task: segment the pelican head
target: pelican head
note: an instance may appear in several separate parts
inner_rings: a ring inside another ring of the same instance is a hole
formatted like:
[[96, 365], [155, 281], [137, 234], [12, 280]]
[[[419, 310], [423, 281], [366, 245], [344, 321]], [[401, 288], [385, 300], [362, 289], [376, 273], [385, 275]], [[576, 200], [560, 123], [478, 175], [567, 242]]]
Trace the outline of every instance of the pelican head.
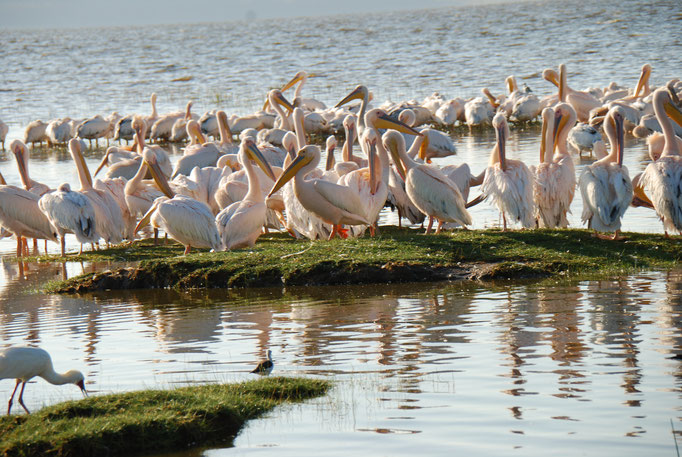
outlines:
[[262, 153], [258, 148], [255, 143], [251, 138], [247, 138], [241, 143], [240, 148], [240, 154], [242, 150], [243, 150], [247, 158], [255, 162], [264, 172], [268, 177], [274, 181], [276, 178], [272, 169], [267, 161], [262, 154]]
[[16, 139], [9, 143], [9, 149], [15, 156], [20, 175], [21, 180], [24, 186], [28, 188], [29, 183], [28, 168], [27, 166], [28, 158], [26, 145], [20, 140]]
[[497, 100], [492, 94], [488, 88], [482, 88], [481, 91], [487, 99], [493, 108], [496, 109], [500, 106], [500, 104]]
[[363, 100], [369, 98], [369, 92], [367, 88], [363, 85], [359, 85], [334, 107], [338, 108], [348, 103], [353, 100], [358, 99]]
[[144, 163], [147, 165], [154, 180], [157, 186], [164, 194], [170, 198], [173, 198], [175, 194], [169, 185], [166, 177], [163, 173], [159, 164], [158, 159], [154, 151], [149, 148], [145, 148], [142, 154]]
[[302, 71], [297, 72], [295, 76], [279, 90], [283, 92], [294, 86], [296, 84], [301, 81], [305, 81], [308, 77], [308, 76], [307, 72], [302, 70]]
[[616, 161], [622, 167], [624, 144], [624, 128], [623, 124], [624, 120], [624, 115], [620, 106], [614, 106], [608, 113], [605, 120], [605, 130], [614, 143], [612, 146], [614, 149], [610, 155], [612, 158], [615, 151]]
[[510, 75], [504, 80], [507, 85], [508, 90], [509, 94], [510, 94], [518, 90], [518, 86], [514, 75]]
[[268, 97], [263, 109], [265, 110], [269, 104], [274, 105], [276, 104], [283, 107], [287, 109], [290, 114], [294, 109], [293, 104], [286, 99], [283, 95], [281, 90], [277, 89], [273, 89], [268, 93]]
[[325, 168], [326, 170], [330, 170], [334, 165], [334, 151], [338, 143], [338, 141], [334, 135], [330, 135], [326, 141], [326, 146], [327, 158]]
[[230, 129], [228, 120], [227, 115], [223, 110], [218, 110], [216, 113], [216, 118], [219, 124], [220, 125], [224, 126], [225, 129], [228, 136], [229, 141], [231, 141], [232, 137], [232, 133]]
[[292, 162], [282, 173], [279, 178], [275, 183], [272, 189], [268, 195], [270, 197], [281, 188], [297, 174], [301, 170], [307, 167], [311, 169], [315, 168], [319, 162], [320, 153], [318, 147], [314, 145], [307, 145], [298, 151], [296, 158]]
[[186, 128], [187, 133], [189, 137], [194, 139], [198, 144], [203, 144], [207, 141], [202, 133], [200, 125], [195, 119], [191, 119], [187, 121]]
[[[639, 78], [634, 94], [635, 97], [645, 96], [648, 95], [648, 87], [647, 89], [649, 79], [652, 71], [652, 68], [650, 64], [644, 64], [641, 69], [640, 77]], [[640, 94], [643, 90], [645, 92], [640, 95]]]
[[509, 135], [509, 129], [506, 117], [501, 113], [497, 113], [493, 119], [492, 124], [495, 130], [497, 143], [496, 146], [498, 154], [498, 159], [502, 170], [506, 172], [506, 141]]
[[391, 129], [396, 130], [402, 133], [418, 136], [423, 136], [420, 132], [399, 121], [391, 118], [384, 110], [377, 108], [368, 111], [365, 115], [365, 125], [374, 127], [380, 129]]
[[553, 69], [548, 68], [548, 69], [543, 70], [542, 77], [553, 84], [557, 87], [559, 87], [559, 77], [557, 72]]
[[356, 117], [353, 115], [348, 115], [344, 118], [343, 123], [344, 129], [347, 133], [347, 135], [349, 134], [353, 135], [356, 127]]
[[406, 170], [400, 156], [400, 151], [405, 151], [405, 141], [403, 135], [394, 130], [388, 130], [382, 137], [382, 142], [384, 146], [390, 153], [394, 164], [399, 174], [404, 181], [406, 178]]
[[413, 110], [411, 109], [405, 109], [400, 112], [400, 113], [398, 117], [398, 120], [403, 123], [411, 127], [413, 127], [416, 121], [416, 116]]
[[293, 160], [296, 155], [297, 141], [296, 136], [294, 132], [288, 131], [284, 136], [282, 140], [282, 145], [286, 151], [290, 159]]

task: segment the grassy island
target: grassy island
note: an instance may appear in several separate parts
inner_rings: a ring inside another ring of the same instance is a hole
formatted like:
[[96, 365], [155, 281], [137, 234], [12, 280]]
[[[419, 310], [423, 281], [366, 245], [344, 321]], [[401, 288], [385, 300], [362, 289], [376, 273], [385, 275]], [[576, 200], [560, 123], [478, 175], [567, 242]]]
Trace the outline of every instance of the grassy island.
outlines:
[[[379, 236], [355, 239], [324, 241], [295, 240], [287, 234], [273, 233], [261, 236], [254, 248], [215, 253], [198, 250], [182, 257], [182, 247], [176, 244], [154, 246], [150, 240], [137, 241], [132, 245], [85, 253], [71, 260], [131, 262], [134, 266], [78, 276], [65, 281], [49, 283], [46, 288], [48, 292], [73, 293], [113, 289], [164, 288], [188, 289], [197, 288], [254, 287], [290, 285], [327, 285], [430, 281], [461, 279], [477, 280], [564, 277], [612, 276], [647, 269], [668, 269], [676, 266], [682, 257], [681, 241], [679, 237], [666, 238], [658, 234], [625, 233], [626, 241], [611, 241], [594, 238], [587, 229], [504, 231], [497, 230], [455, 231], [438, 235], [425, 236], [419, 230], [382, 227]], [[38, 260], [59, 261], [59, 257], [47, 256]]]
[[236, 384], [220, 385], [205, 385], [167, 390], [153, 390], [92, 397], [78, 401], [67, 402], [44, 408], [30, 415], [0, 416], [0, 454], [4, 456], [37, 456], [138, 455], [144, 453], [186, 449], [191, 446], [229, 445], [247, 420], [258, 417], [282, 403], [300, 401], [324, 394], [331, 387], [327, 381], [309, 379], [274, 377]]

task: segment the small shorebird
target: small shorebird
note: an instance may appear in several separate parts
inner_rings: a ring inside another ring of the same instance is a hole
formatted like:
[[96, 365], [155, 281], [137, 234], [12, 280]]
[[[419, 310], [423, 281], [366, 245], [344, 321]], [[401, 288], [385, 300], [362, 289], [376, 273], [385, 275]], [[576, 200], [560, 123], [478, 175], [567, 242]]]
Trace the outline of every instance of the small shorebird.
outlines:
[[261, 375], [269, 375], [274, 368], [274, 364], [272, 360], [272, 351], [268, 349], [267, 356], [267, 360], [261, 361], [255, 369], [250, 372], [255, 373]]

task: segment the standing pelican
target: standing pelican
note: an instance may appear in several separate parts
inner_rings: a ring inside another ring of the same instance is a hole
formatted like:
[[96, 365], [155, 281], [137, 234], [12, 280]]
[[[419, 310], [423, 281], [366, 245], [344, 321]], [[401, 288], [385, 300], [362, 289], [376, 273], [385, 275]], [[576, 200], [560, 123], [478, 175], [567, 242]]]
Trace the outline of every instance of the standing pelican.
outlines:
[[109, 192], [97, 189], [93, 185], [93, 181], [82, 153], [80, 140], [75, 139], [69, 140], [69, 150], [76, 165], [77, 173], [81, 187], [80, 192], [88, 198], [91, 202], [95, 212], [95, 217], [96, 231], [104, 240], [108, 244], [112, 243], [117, 244], [121, 242], [125, 235], [126, 228], [120, 206]]
[[553, 108], [545, 108], [542, 113], [543, 122], [540, 153], [540, 164], [534, 169], [535, 177], [533, 185], [533, 191], [536, 208], [536, 218], [540, 227], [554, 228], [558, 227], [565, 228], [568, 224], [566, 214], [569, 210], [574, 195], [576, 183], [574, 164], [572, 158], [567, 149], [566, 140], [569, 132], [576, 120], [576, 114], [572, 107], [565, 103], [560, 103]]
[[239, 159], [246, 172], [248, 180], [248, 192], [241, 201], [233, 203], [218, 213], [215, 219], [224, 249], [228, 250], [237, 248], [253, 246], [261, 233], [262, 229], [266, 222], [266, 205], [257, 175], [251, 162], [253, 159], [270, 177], [274, 182], [275, 176], [254, 142], [250, 139], [246, 139], [240, 146]]
[[645, 170], [639, 183], [640, 187], [646, 188], [651, 196], [651, 201], [657, 214], [661, 218], [666, 232], [676, 230], [682, 234], [682, 156], [680, 156], [679, 138], [675, 136], [670, 120], [671, 118], [682, 127], [682, 112], [679, 107], [674, 89], [668, 87], [659, 89], [654, 92], [653, 101], [656, 116], [662, 128], [665, 141], [660, 157], [655, 161], [649, 164]]
[[596, 232], [615, 232], [611, 239], [619, 239], [619, 235], [622, 217], [633, 199], [633, 187], [626, 167], [622, 166], [623, 158], [624, 138], [623, 117], [619, 107], [610, 109], [605, 119], [604, 128], [611, 145], [611, 150], [609, 155], [585, 168], [579, 179], [579, 184], [583, 201], [583, 209], [582, 218], [583, 222], [588, 222], [588, 227], [595, 230], [595, 237], [610, 238]]
[[[382, 138], [383, 144], [391, 153], [395, 165], [400, 175], [404, 179], [407, 193], [410, 199], [419, 210], [429, 217], [429, 223], [425, 234], [431, 233], [434, 218], [440, 222], [435, 233], [439, 233], [443, 222], [454, 222], [462, 226], [471, 225], [471, 217], [465, 208], [465, 201], [456, 185], [445, 176], [437, 167], [417, 162], [410, 158], [405, 149], [405, 143], [403, 135], [395, 131], [387, 131]], [[415, 144], [420, 146], [423, 136], [415, 138]]]
[[299, 71], [293, 78], [280, 89], [283, 92], [289, 89], [297, 83], [299, 83], [294, 93], [292, 100], [296, 99], [300, 99], [300, 106], [304, 109], [309, 111], [320, 110], [324, 110], [327, 108], [325, 104], [318, 100], [310, 98], [301, 98], [301, 94], [302, 88], [307, 81], [308, 77], [312, 77], [312, 75], [308, 75], [306, 71]]
[[6, 123], [4, 123], [0, 118], [0, 142], [2, 146], [3, 151], [5, 148], [5, 140], [9, 129]]
[[493, 120], [493, 125], [495, 129], [497, 142], [491, 153], [490, 163], [486, 170], [484, 180], [482, 184], [482, 192], [485, 198], [491, 197], [502, 214], [503, 220], [503, 230], [507, 231], [507, 216], [511, 217], [512, 221], [520, 222], [524, 228], [531, 228], [534, 223], [533, 196], [533, 176], [527, 166], [520, 160], [506, 159], [506, 141], [509, 135], [509, 128], [504, 114], [498, 113]]
[[360, 99], [361, 101], [360, 109], [357, 115], [357, 127], [356, 131], [359, 138], [364, 131], [365, 125], [365, 115], [367, 111], [370, 98], [369, 90], [363, 85], [359, 85], [334, 107], [338, 108], [356, 99]]
[[97, 146], [98, 139], [106, 135], [110, 130], [110, 122], [102, 117], [100, 114], [85, 120], [76, 127], [76, 135], [80, 138], [89, 140], [91, 148], [92, 146], [92, 141], [94, 138]]
[[185, 149], [184, 155], [178, 160], [170, 178], [174, 178], [180, 175], [189, 175], [192, 170], [196, 167], [203, 168], [201, 167], [215, 166], [219, 157], [222, 155], [221, 152], [215, 143], [209, 143], [205, 141], [198, 122], [194, 120], [188, 120], [186, 127], [189, 136], [199, 139], [197, 145], [188, 145]]
[[24, 135], [23, 142], [28, 145], [30, 142], [34, 148], [37, 142], [41, 144], [49, 139], [46, 134], [46, 129], [48, 124], [40, 120], [36, 120], [28, 124], [25, 130]]
[[210, 248], [216, 251], [221, 249], [222, 245], [213, 214], [207, 204], [182, 195], [175, 195], [164, 175], [160, 173], [152, 173], [157, 185], [165, 195], [156, 199], [149, 210], [142, 218], [134, 229], [135, 234], [149, 223], [156, 229], [161, 228], [172, 238], [185, 246], [184, 255], [188, 254], [192, 247]]

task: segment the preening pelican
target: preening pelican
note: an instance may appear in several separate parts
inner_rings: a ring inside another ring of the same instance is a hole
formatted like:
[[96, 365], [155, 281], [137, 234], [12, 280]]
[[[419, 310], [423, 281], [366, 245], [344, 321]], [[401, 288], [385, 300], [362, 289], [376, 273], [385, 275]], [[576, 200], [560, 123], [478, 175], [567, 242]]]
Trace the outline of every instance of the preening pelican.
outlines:
[[597, 129], [591, 125], [586, 123], [577, 123], [568, 133], [568, 142], [577, 152], [581, 158], [584, 151], [589, 151], [591, 158], [594, 154], [598, 160], [606, 156], [606, 148], [601, 135]]
[[51, 190], [47, 185], [38, 182], [32, 179], [29, 174], [29, 154], [26, 145], [20, 140], [13, 140], [9, 146], [10, 151], [15, 155], [15, 157], [24, 189], [40, 196]]
[[566, 69], [565, 64], [559, 64], [559, 74], [557, 84], [559, 91], [558, 95], [559, 101], [569, 103], [576, 112], [577, 118], [580, 122], [588, 122], [591, 109], [600, 107], [602, 105], [601, 101], [587, 92], [572, 89], [567, 85], [566, 78]]
[[99, 114], [84, 121], [77, 126], [75, 131], [77, 136], [82, 139], [89, 140], [91, 148], [93, 138], [97, 142], [100, 137], [104, 137], [110, 130], [111, 126], [109, 121], [105, 119]]
[[163, 174], [158, 164], [157, 157], [150, 149], [146, 148], [143, 152], [143, 159], [140, 163], [137, 173], [126, 183], [124, 191], [125, 196], [125, 200], [131, 214], [135, 217], [141, 217], [149, 211], [155, 199], [164, 196], [164, 193], [151, 184], [143, 181], [149, 169], [152, 169], [151, 174]]
[[198, 139], [198, 144], [194, 145], [188, 145], [185, 149], [184, 155], [178, 160], [170, 178], [174, 178], [180, 175], [189, 175], [192, 170], [196, 167], [203, 168], [201, 167], [215, 166], [219, 157], [222, 155], [215, 143], [207, 143], [200, 130], [200, 127], [197, 121], [189, 120], [186, 127], [189, 135]]
[[48, 140], [46, 133], [46, 129], [48, 124], [40, 120], [36, 120], [28, 124], [25, 130], [24, 135], [23, 142], [28, 145], [30, 142], [34, 148], [36, 143], [42, 143]]
[[[430, 233], [434, 218], [439, 221], [436, 233], [440, 232], [442, 222], [454, 222], [464, 226], [472, 224], [471, 217], [465, 208], [465, 202], [457, 186], [444, 175], [437, 167], [419, 163], [411, 159], [406, 153], [404, 137], [398, 132], [390, 130], [383, 135], [382, 141], [385, 147], [390, 151], [395, 165], [400, 175], [405, 181], [407, 194], [416, 207], [430, 218], [426, 233]], [[415, 145], [424, 138], [420, 136], [415, 141]]]
[[624, 138], [623, 116], [619, 108], [615, 107], [610, 110], [606, 117], [604, 124], [605, 131], [610, 141], [611, 149], [609, 155], [585, 168], [579, 179], [579, 184], [583, 201], [583, 209], [582, 218], [583, 222], [588, 222], [588, 227], [594, 229], [597, 237], [606, 238], [596, 232], [615, 232], [611, 239], [618, 239], [621, 225], [621, 219], [633, 199], [633, 186], [626, 167], [622, 166], [623, 158]]
[[533, 184], [533, 191], [536, 210], [536, 218], [540, 227], [553, 228], [557, 227], [564, 228], [568, 225], [566, 214], [569, 210], [574, 195], [576, 183], [574, 164], [572, 158], [567, 149], [566, 138], [576, 119], [576, 114], [572, 107], [565, 103], [560, 103], [553, 108], [545, 108], [542, 114], [543, 122], [540, 155], [540, 163], [534, 170], [535, 178]]
[[503, 220], [503, 230], [507, 231], [507, 215], [512, 221], [519, 222], [525, 229], [534, 226], [533, 189], [533, 177], [527, 166], [521, 160], [506, 159], [506, 141], [509, 135], [509, 128], [504, 114], [498, 113], [493, 120], [497, 141], [495, 146], [492, 150], [489, 166], [486, 170], [482, 188], [483, 196], [491, 198], [502, 214]]
[[266, 207], [264, 198], [257, 175], [251, 163], [253, 159], [270, 177], [274, 182], [275, 176], [272, 170], [252, 140], [246, 139], [240, 146], [239, 158], [248, 177], [248, 191], [243, 200], [233, 203], [218, 213], [215, 219], [224, 249], [228, 250], [245, 247], [253, 246], [260, 235], [266, 222]]
[[675, 230], [682, 234], [682, 158], [680, 154], [679, 138], [675, 135], [670, 118], [682, 127], [682, 112], [679, 107], [677, 97], [673, 89], [669, 87], [659, 89], [654, 92], [653, 101], [655, 113], [663, 130], [665, 143], [659, 158], [647, 166], [638, 185], [647, 190], [657, 215], [661, 218], [666, 233]]
[[[449, 135], [435, 129], [429, 128], [422, 128], [418, 130], [424, 137], [422, 145], [419, 149], [424, 151], [424, 160], [429, 164], [433, 158], [443, 158], [456, 154], [456, 148], [452, 139]], [[416, 123], [416, 115], [412, 109], [404, 109], [398, 116], [399, 120], [408, 126], [414, 128]], [[409, 148], [414, 140], [414, 137], [406, 137], [406, 146]]]
[[82, 153], [80, 140], [72, 139], [69, 143], [69, 150], [76, 165], [78, 177], [81, 187], [80, 192], [88, 198], [91, 202], [95, 212], [95, 219], [96, 231], [107, 244], [118, 244], [123, 240], [126, 231], [125, 222], [119, 205], [110, 193], [106, 191], [97, 189], [93, 185], [93, 181]]
[[481, 97], [476, 97], [465, 103], [464, 110], [465, 121], [468, 126], [489, 125], [491, 122], [495, 113], [496, 107], [490, 99]]
[[220, 110], [216, 112], [216, 118], [218, 126], [218, 130], [220, 135], [220, 141], [217, 146], [221, 154], [237, 154], [239, 150], [239, 147], [235, 145], [232, 138], [232, 134], [225, 111]]
[[149, 135], [150, 139], [158, 141], [161, 140], [169, 140], [172, 134], [172, 130], [174, 125], [177, 120], [185, 118], [191, 118], [191, 109], [193, 102], [189, 100], [184, 111], [177, 111], [158, 117], [153, 123]]
[[49, 122], [45, 130], [45, 133], [49, 142], [56, 145], [66, 145], [71, 138], [73, 138], [72, 127], [72, 119], [68, 117], [65, 118], [55, 119]]
[[94, 243], [100, 238], [96, 231], [95, 212], [92, 202], [81, 192], [72, 191], [68, 183], [63, 183], [55, 191], [47, 193], [39, 199], [38, 206], [58, 232], [61, 244], [61, 256], [65, 257], [65, 233], [73, 233], [81, 245], [81, 254], [83, 243]]
[[163, 191], [166, 196], [157, 198], [149, 210], [142, 218], [134, 229], [135, 234], [149, 223], [156, 229], [162, 228], [169, 236], [185, 246], [184, 255], [190, 252], [192, 246], [212, 249], [216, 251], [221, 249], [222, 245], [213, 214], [207, 204], [182, 195], [175, 195], [163, 174], [152, 173], [158, 187]]

